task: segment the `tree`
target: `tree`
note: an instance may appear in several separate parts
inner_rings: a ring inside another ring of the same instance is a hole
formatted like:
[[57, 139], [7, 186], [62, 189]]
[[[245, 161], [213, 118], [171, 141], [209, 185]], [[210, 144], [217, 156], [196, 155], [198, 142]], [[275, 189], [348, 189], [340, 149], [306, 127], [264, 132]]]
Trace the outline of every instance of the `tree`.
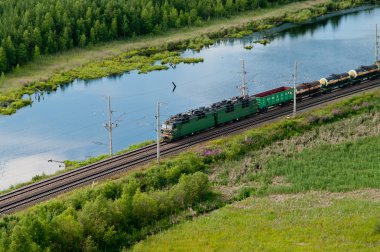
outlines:
[[28, 60], [28, 54], [27, 49], [24, 43], [23, 44], [22, 42], [17, 50], [17, 62], [21, 64], [25, 64]]
[[128, 19], [126, 15], [123, 15], [122, 28], [122, 34], [124, 37], [128, 35], [130, 33], [129, 28], [129, 23]]
[[245, 11], [246, 9], [247, 4], [247, 0], [236, 0], [237, 7], [239, 11]]
[[31, 35], [28, 30], [25, 30], [23, 34], [23, 39], [22, 37], [23, 42], [28, 50], [29, 51], [32, 47], [31, 48], [32, 42], [32, 40]]
[[13, 42], [10, 36], [8, 36], [2, 43], [2, 47], [3, 47], [6, 53], [7, 60], [8, 66], [8, 71], [13, 65], [14, 67], [17, 63], [16, 58], [16, 50], [14, 46]]
[[233, 0], [227, 0], [225, 6], [225, 8], [227, 12], [229, 15], [233, 15], [235, 12]]
[[224, 12], [225, 12], [223, 4], [221, 0], [217, 0], [216, 2], [215, 13], [217, 17], [221, 17], [224, 16]]
[[153, 29], [153, 10], [152, 3], [150, 2], [146, 5], [148, 6], [143, 7], [142, 11], [141, 12], [141, 18], [143, 30], [144, 33], [150, 33]]
[[132, 212], [135, 219], [136, 219], [137, 223], [140, 227], [144, 226], [153, 221], [157, 219], [158, 213], [158, 206], [156, 200], [150, 196], [146, 193], [143, 193], [138, 190], [134, 196], [133, 195], [133, 200], [132, 204], [133, 208]]
[[0, 72], [6, 72], [8, 69], [8, 65], [6, 53], [3, 47], [0, 47]]
[[40, 57], [41, 53], [40, 52], [40, 48], [36, 45], [34, 48], [33, 54], [33, 58], [36, 59], [38, 59]]
[[209, 191], [208, 176], [201, 172], [197, 172], [190, 175], [182, 175], [179, 182], [176, 186], [177, 194], [175, 194], [177, 198], [175, 200], [180, 201], [177, 203], [181, 203], [187, 205], [191, 205], [199, 201], [204, 198], [204, 197]]
[[10, 246], [9, 251], [14, 252], [20, 252], [37, 251], [39, 250], [37, 245], [32, 241], [30, 236], [28, 232], [22, 227], [18, 225], [13, 230], [11, 237], [11, 242]]
[[68, 208], [60, 215], [54, 218], [52, 222], [54, 227], [55, 240], [54, 245], [57, 250], [64, 251], [64, 250], [69, 251], [77, 251], [81, 248], [80, 244], [83, 239], [83, 228], [79, 222], [74, 218], [73, 214], [75, 214], [75, 210], [72, 208]]
[[39, 28], [37, 26], [33, 31], [33, 35], [32, 35], [34, 43], [37, 47], [41, 49], [43, 46], [41, 32]]
[[84, 34], [83, 33], [80, 37], [78, 46], [81, 48], [84, 48], [86, 44], [86, 35]]
[[110, 31], [110, 36], [113, 40], [114, 39], [118, 37], [118, 32], [117, 19], [114, 17], [112, 20]]
[[47, 35], [47, 44], [45, 50], [48, 53], [53, 53], [57, 51], [57, 43], [55, 37], [55, 36], [52, 30], [50, 30]]

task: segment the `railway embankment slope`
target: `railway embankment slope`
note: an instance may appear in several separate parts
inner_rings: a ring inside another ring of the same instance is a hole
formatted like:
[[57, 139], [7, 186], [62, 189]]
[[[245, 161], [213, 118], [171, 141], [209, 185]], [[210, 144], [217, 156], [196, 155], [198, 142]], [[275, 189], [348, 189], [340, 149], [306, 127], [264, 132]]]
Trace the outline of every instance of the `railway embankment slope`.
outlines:
[[12, 215], [4, 216], [0, 221], [0, 251], [81, 250], [113, 250], [134, 249], [138, 251], [153, 250], [210, 250], [239, 248], [249, 251], [256, 249], [294, 250], [316, 248], [323, 250], [344, 250], [358, 248], [370, 250], [379, 246], [379, 221], [378, 217], [380, 178], [379, 156], [380, 130], [380, 91], [371, 91], [300, 115], [261, 126], [238, 135], [226, 137], [204, 144], [195, 146], [192, 150], [164, 160], [160, 165], [152, 164], [118, 179], [80, 189]]

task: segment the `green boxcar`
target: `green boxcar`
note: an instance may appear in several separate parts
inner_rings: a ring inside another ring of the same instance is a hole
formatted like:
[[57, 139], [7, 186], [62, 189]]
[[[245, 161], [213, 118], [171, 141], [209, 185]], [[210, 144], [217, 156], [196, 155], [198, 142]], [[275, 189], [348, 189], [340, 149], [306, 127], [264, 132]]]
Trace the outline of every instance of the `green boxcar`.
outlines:
[[223, 101], [212, 105], [212, 107], [215, 111], [215, 116], [218, 124], [222, 124], [228, 122], [241, 118], [257, 113], [257, 103], [255, 97], [247, 97], [243, 98], [241, 97], [237, 97], [227, 101]]
[[265, 110], [272, 106], [274, 106], [284, 104], [293, 100], [294, 96], [294, 92], [293, 88], [283, 86], [278, 88], [254, 95], [256, 98], [258, 105], [258, 109], [261, 110]]

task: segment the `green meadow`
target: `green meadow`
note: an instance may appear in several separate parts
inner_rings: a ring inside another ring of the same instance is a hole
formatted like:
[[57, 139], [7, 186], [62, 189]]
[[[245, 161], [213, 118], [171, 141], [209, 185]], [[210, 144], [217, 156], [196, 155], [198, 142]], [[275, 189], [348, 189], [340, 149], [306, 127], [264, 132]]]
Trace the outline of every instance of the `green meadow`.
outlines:
[[380, 190], [364, 190], [350, 193], [328, 193], [312, 192], [304, 194], [278, 195], [256, 198], [249, 198], [243, 201], [232, 204], [207, 215], [197, 218], [193, 221], [183, 223], [157, 235], [151, 236], [146, 240], [134, 246], [130, 251], [222, 251], [337, 251], [379, 251], [380, 245], [379, 215], [380, 211]]

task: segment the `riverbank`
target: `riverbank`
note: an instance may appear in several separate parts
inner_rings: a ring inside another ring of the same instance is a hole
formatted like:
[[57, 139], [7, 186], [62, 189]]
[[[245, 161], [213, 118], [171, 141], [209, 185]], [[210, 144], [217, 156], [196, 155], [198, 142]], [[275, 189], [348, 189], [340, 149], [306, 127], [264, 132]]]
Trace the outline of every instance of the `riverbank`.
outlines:
[[[114, 42], [101, 46], [85, 49], [76, 49], [66, 53], [52, 56], [44, 56], [36, 61], [18, 69], [1, 80], [0, 91], [0, 114], [13, 114], [20, 108], [31, 104], [31, 100], [23, 95], [30, 95], [36, 92], [52, 92], [60, 86], [71, 82], [76, 79], [92, 79], [112, 75], [118, 75], [127, 71], [138, 70], [142, 73], [158, 70], [163, 70], [180, 63], [193, 63], [202, 62], [202, 59], [195, 58], [185, 59], [179, 56], [181, 52], [187, 48], [198, 50], [207, 45], [213, 44], [220, 39], [228, 37], [241, 37], [256, 31], [264, 30], [286, 22], [302, 22], [324, 14], [329, 10], [345, 9], [353, 6], [350, 1], [341, 1], [333, 4], [329, 1], [307, 1], [277, 7], [247, 12], [235, 17], [228, 19], [212, 20], [203, 27], [191, 27], [173, 31], [160, 35], [142, 37], [127, 41]], [[158, 60], [162, 64], [156, 64]]]
[[[160, 165], [152, 164], [118, 179], [76, 190], [72, 192], [0, 220], [0, 249], [8, 250], [12, 245], [17, 243], [16, 237], [21, 234], [29, 248], [38, 247], [42, 250], [49, 248], [73, 248], [87, 250], [88, 246], [100, 250], [107, 248], [121, 249], [131, 247], [138, 241], [218, 208], [251, 196], [260, 197], [264, 196], [315, 191], [344, 192], [366, 188], [379, 189], [378, 151], [380, 138], [380, 91], [376, 90], [333, 103], [316, 110], [303, 113], [292, 119], [285, 119], [247, 131], [239, 135], [227, 137], [194, 147], [191, 151], [163, 160]], [[35, 223], [41, 223], [38, 238], [32, 231]], [[321, 157], [325, 157], [328, 165], [323, 165]], [[337, 212], [333, 209], [325, 215]], [[321, 166], [317, 170], [314, 165]]]

